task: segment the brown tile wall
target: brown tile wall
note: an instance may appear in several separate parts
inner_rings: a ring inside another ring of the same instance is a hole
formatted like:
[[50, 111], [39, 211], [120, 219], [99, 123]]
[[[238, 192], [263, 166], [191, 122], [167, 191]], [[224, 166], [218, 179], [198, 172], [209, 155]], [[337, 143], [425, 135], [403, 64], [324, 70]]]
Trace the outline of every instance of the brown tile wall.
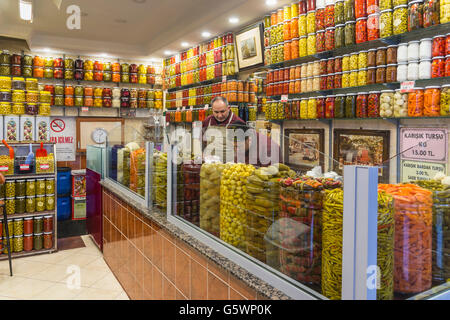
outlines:
[[107, 190], [103, 188], [103, 228], [104, 258], [130, 298], [136, 300], [148, 299], [167, 300], [177, 299], [204, 300], [247, 300], [264, 299], [252, 289], [215, 263], [203, 256], [197, 251], [171, 235], [157, 224], [149, 220], [126, 203]]

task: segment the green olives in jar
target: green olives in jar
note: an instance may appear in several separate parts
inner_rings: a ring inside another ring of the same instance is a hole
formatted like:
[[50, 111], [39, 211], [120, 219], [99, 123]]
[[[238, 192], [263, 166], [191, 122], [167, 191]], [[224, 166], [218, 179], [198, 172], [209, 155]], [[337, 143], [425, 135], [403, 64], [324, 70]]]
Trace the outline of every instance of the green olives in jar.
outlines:
[[380, 0], [379, 3], [379, 9], [380, 11], [390, 9], [392, 9], [393, 5], [392, 7], [392, 0]]
[[408, 31], [408, 14], [407, 5], [399, 5], [401, 6], [394, 7], [393, 16], [393, 34], [396, 35], [404, 33]]
[[37, 179], [36, 182], [36, 195], [45, 195], [46, 193], [46, 180], [44, 179]]
[[36, 192], [35, 183], [36, 185], [36, 180], [34, 179], [27, 179], [26, 182], [26, 196], [35, 196]]
[[21, 236], [14, 236], [13, 240], [14, 244], [14, 252], [22, 252], [23, 250], [23, 235], [19, 235]]
[[53, 211], [55, 208], [55, 198], [54, 194], [48, 194], [46, 197], [46, 210], [49, 211]]
[[17, 197], [15, 200], [15, 214], [21, 214], [25, 213], [26, 205], [25, 201], [25, 197]]
[[45, 195], [38, 195], [40, 196], [36, 196], [35, 201], [36, 208], [36, 212], [41, 212], [45, 211], [46, 206], [46, 202]]
[[7, 198], [5, 203], [6, 211], [7, 215], [10, 215], [15, 214], [15, 198]]
[[15, 196], [18, 197], [24, 197], [26, 194], [26, 184], [25, 180], [16, 180], [15, 185]]
[[55, 192], [55, 179], [53, 178], [49, 178], [47, 179], [46, 180], [46, 194], [54, 194]]
[[6, 193], [5, 191], [6, 198], [14, 198], [15, 196], [15, 181], [6, 181], [5, 186], [6, 184]]
[[380, 12], [380, 36], [381, 38], [388, 37], [392, 36], [393, 32], [392, 25], [392, 11], [394, 10], [389, 9], [388, 10], [384, 10]]
[[26, 198], [26, 212], [29, 213], [34, 213], [36, 210], [36, 205], [35, 196], [30, 196]]
[[14, 236], [19, 236], [23, 235], [24, 229], [24, 219], [22, 218], [18, 218], [20, 219], [14, 219], [13, 222], [13, 229], [15, 230], [10, 230], [10, 234], [12, 232]]

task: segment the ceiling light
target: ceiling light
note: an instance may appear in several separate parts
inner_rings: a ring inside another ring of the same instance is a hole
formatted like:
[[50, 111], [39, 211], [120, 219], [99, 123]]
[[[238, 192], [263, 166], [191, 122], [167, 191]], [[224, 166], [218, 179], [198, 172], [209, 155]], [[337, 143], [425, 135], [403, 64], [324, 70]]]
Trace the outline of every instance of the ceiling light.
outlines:
[[185, 42], [182, 42], [181, 45], [183, 47], [189, 47], [189, 43]]
[[277, 0], [266, 0], [266, 5], [271, 6], [275, 5], [276, 3], [277, 5]]
[[33, 11], [32, 0], [19, 0], [19, 7], [20, 17], [22, 20], [31, 21], [32, 21], [33, 17]]
[[239, 22], [239, 19], [236, 17], [231, 17], [230, 19], [229, 17], [229, 22], [233, 24], [235, 24]]
[[169, 50], [168, 50], [164, 51], [165, 56], [166, 55], [170, 55], [174, 53], [173, 52]]
[[109, 56], [109, 55], [105, 53], [102, 53], [98, 55], [103, 58], [108, 58]]
[[211, 33], [206, 31], [202, 33], [202, 37], [207, 38], [211, 37]]
[[40, 50], [43, 52], [48, 53], [54, 52], [53, 51], [53, 50], [49, 48], [44, 48]]

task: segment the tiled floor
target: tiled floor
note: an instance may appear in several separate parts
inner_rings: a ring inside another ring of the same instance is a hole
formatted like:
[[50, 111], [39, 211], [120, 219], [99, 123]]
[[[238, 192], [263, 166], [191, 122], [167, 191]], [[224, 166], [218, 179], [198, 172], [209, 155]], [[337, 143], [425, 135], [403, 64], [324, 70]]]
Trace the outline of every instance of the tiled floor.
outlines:
[[13, 277], [10, 278], [8, 260], [0, 261], [0, 300], [128, 300], [129, 298], [105, 262], [101, 253], [94, 244], [89, 236], [82, 237], [86, 247], [61, 251], [53, 254], [45, 254], [21, 258], [13, 260]]

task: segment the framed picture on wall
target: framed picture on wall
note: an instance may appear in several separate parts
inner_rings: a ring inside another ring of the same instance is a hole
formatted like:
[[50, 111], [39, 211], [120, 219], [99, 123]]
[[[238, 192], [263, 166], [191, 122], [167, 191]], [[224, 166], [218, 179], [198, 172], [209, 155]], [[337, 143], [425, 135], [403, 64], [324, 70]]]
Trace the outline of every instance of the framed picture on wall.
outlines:
[[263, 23], [258, 23], [240, 31], [235, 36], [237, 55], [239, 71], [243, 71], [247, 69], [256, 67], [264, 65], [264, 61], [263, 40], [264, 30]]
[[284, 157], [286, 164], [296, 170], [303, 171], [308, 171], [317, 166], [321, 166], [324, 172], [324, 129], [286, 129], [284, 137]]
[[334, 134], [333, 157], [335, 161], [333, 161], [333, 170], [339, 174], [343, 174], [343, 169], [344, 165], [355, 165], [380, 166], [379, 175], [379, 182], [384, 183], [389, 183], [389, 145], [390, 131], [368, 130], [357, 130], [335, 129]]

